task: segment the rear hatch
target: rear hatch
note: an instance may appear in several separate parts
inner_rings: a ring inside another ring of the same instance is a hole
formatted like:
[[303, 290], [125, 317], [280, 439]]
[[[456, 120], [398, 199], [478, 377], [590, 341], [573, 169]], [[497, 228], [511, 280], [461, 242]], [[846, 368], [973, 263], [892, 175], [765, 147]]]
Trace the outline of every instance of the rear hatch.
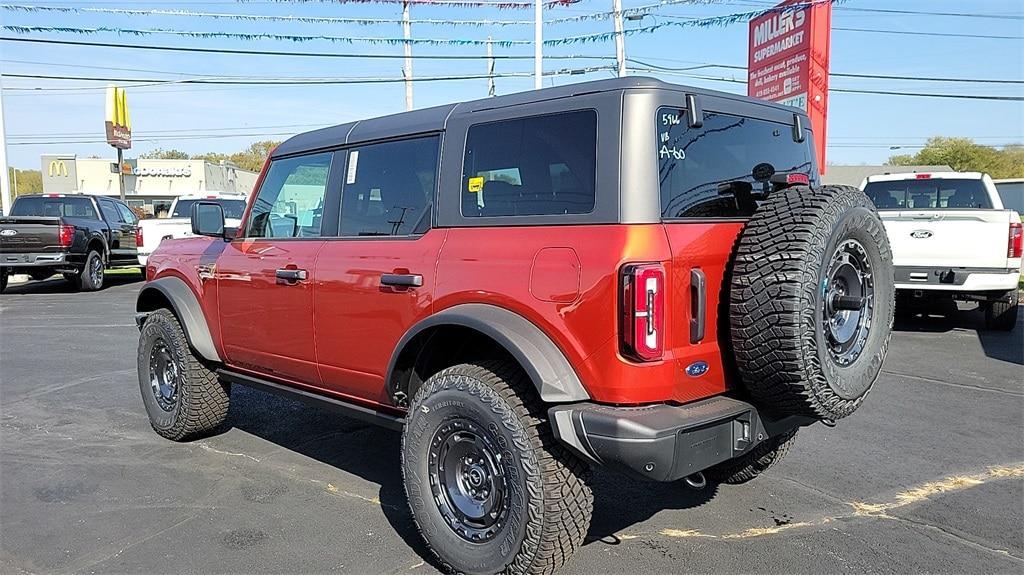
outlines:
[[1004, 268], [1007, 264], [1007, 239], [1010, 211], [994, 209], [983, 181], [979, 179], [929, 178], [869, 182], [865, 187], [865, 192], [877, 206], [886, 228], [893, 251], [894, 265], [949, 268], [962, 267]]
[[0, 253], [7, 254], [58, 252], [64, 250], [61, 246], [59, 237], [61, 218], [57, 217], [40, 217], [25, 216], [21, 217], [6, 217], [0, 218]]
[[817, 174], [810, 132], [802, 143], [795, 141], [793, 126], [768, 120], [717, 113], [704, 113], [702, 127], [688, 127], [684, 110], [661, 108], [657, 114], [659, 175], [662, 219], [672, 254], [668, 278], [671, 304], [666, 317], [672, 328], [666, 332], [667, 344], [677, 365], [677, 379], [685, 393], [696, 398], [723, 392], [734, 378], [727, 376], [732, 364], [725, 358], [729, 355], [728, 301], [729, 263], [737, 238], [760, 198], [779, 186], [771, 180], [817, 183]]

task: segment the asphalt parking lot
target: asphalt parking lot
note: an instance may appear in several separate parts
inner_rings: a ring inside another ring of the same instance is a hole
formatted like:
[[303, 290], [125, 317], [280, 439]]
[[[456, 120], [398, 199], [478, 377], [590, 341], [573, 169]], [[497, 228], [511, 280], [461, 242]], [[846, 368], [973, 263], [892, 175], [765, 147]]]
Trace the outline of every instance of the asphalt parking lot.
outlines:
[[[235, 388], [226, 432], [187, 444], [173, 444], [152, 433], [140, 401], [135, 366], [137, 331], [132, 321], [138, 279], [110, 276], [111, 286], [97, 293], [72, 293], [61, 279], [11, 286], [0, 298], [0, 573], [433, 573], [406, 511], [398, 465], [398, 435], [291, 401], [242, 388]], [[1024, 325], [1007, 334], [980, 331], [981, 314], [964, 309], [943, 317], [900, 319], [880, 381], [861, 409], [832, 430], [819, 425], [803, 430], [787, 460], [753, 483], [694, 491], [677, 484], [638, 483], [606, 472], [595, 473], [595, 516], [588, 540], [563, 573], [995, 573], [1022, 573], [1024, 562]]]

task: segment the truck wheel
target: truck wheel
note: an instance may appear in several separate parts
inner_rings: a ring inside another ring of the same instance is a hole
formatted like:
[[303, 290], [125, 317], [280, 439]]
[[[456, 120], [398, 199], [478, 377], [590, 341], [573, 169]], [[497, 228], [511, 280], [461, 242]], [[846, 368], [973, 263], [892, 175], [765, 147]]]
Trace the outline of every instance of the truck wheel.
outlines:
[[730, 332], [738, 371], [749, 394], [766, 409], [784, 415], [805, 415], [832, 421], [849, 415], [857, 409], [877, 378], [889, 344], [894, 315], [894, 291], [892, 257], [885, 229], [872, 203], [860, 190], [847, 186], [825, 186], [817, 189], [799, 186], [772, 194], [763, 201], [739, 237], [730, 286], [729, 309]]
[[52, 270], [43, 270], [41, 271], [34, 271], [29, 274], [30, 278], [35, 281], [41, 281], [49, 278], [55, 274]]
[[228, 384], [220, 382], [216, 374], [197, 358], [190, 346], [177, 318], [168, 309], [160, 309], [149, 314], [141, 330], [138, 351], [138, 375], [143, 402], [153, 428], [158, 434], [168, 439], [179, 441], [208, 433], [224, 422], [228, 412], [230, 389]]
[[2, 267], [0, 267], [0, 293], [6, 290], [8, 284], [9, 276], [9, 269]]
[[738, 484], [745, 483], [755, 478], [782, 459], [788, 452], [796, 437], [797, 428], [770, 438], [757, 445], [749, 452], [739, 457], [724, 462], [710, 468], [704, 472], [708, 479], [717, 483]]
[[985, 327], [990, 330], [1009, 331], [1013, 330], [1017, 323], [1019, 303], [1019, 295], [1015, 290], [1010, 297], [1010, 301], [1000, 301], [990, 302], [985, 308]]
[[86, 291], [96, 291], [102, 289], [104, 280], [104, 263], [101, 254], [96, 251], [89, 251], [83, 268], [77, 275], [75, 279], [79, 290]]
[[584, 478], [589, 468], [555, 441], [541, 403], [528, 379], [514, 363], [501, 360], [453, 366], [432, 376], [418, 390], [409, 409], [402, 439], [402, 466], [404, 483], [413, 517], [427, 545], [448, 571], [468, 574], [485, 573], [534, 574], [553, 573], [580, 547], [590, 523], [594, 498]]

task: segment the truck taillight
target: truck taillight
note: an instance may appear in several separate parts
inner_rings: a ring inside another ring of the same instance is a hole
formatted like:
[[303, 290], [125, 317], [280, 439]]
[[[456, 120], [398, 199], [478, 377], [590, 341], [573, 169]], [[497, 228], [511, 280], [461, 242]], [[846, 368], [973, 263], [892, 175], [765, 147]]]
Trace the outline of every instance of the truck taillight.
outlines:
[[143, 229], [141, 226], [137, 226], [135, 232], [135, 242], [137, 247], [143, 247]]
[[1024, 225], [1018, 221], [1009, 225], [1007, 258], [1021, 258], [1024, 251], [1024, 246], [1022, 242], [1024, 234]]
[[75, 227], [71, 225], [65, 225], [63, 224], [59, 226], [59, 243], [61, 247], [70, 247], [73, 243], [75, 232]]
[[652, 263], [648, 264], [630, 264], [623, 267], [621, 274], [620, 328], [621, 338], [621, 348], [624, 355], [640, 361], [655, 361], [662, 358], [664, 346], [665, 269], [661, 264]]

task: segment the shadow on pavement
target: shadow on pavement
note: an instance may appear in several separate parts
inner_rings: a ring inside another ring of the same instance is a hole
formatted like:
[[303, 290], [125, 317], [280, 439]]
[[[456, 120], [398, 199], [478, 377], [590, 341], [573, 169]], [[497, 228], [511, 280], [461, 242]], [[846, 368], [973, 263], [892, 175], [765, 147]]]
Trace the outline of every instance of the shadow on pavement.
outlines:
[[976, 331], [985, 354], [987, 357], [1024, 366], [1024, 329], [1021, 324], [1024, 317], [1019, 318], [1016, 327], [1010, 332], [985, 329], [984, 312], [975, 304], [961, 304], [960, 307], [952, 306], [938, 310], [933, 309], [925, 310], [918, 308], [898, 309], [894, 327], [895, 332], [944, 333], [959, 329]]
[[[413, 551], [436, 568], [440, 568], [418, 534], [409, 511], [403, 486], [400, 464], [400, 433], [340, 416], [335, 412], [241, 386], [233, 386], [230, 411], [227, 424], [294, 452], [316, 460], [379, 486], [379, 499], [383, 513], [394, 530]], [[595, 506], [593, 519], [585, 544], [599, 542], [612, 545], [621, 543], [615, 534], [666, 509], [685, 509], [701, 506], [717, 494], [717, 486], [711, 484], [699, 491], [686, 487], [683, 482], [659, 483], [632, 479], [613, 472], [597, 469], [592, 478]]]
[[[50, 278], [39, 281], [32, 280], [8, 285], [1, 296], [15, 295], [79, 293], [72, 283], [65, 280], [60, 276], [54, 276]], [[104, 286], [102, 291], [113, 287], [135, 283], [142, 281], [146, 278], [142, 272], [112, 274], [108, 272], [104, 278]]]

